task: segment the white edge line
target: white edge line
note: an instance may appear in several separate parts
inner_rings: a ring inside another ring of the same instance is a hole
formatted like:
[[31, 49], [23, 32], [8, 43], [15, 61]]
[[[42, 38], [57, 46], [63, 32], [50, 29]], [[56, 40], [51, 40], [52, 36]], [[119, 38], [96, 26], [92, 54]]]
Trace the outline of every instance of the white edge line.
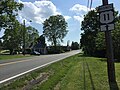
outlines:
[[70, 56], [68, 56], [63, 58], [47, 63], [42, 65], [29, 70], [19, 74], [11, 77], [3, 80], [1, 82], [0, 80], [0, 84], [1, 84], [8, 81], [18, 77], [28, 73], [35, 70], [43, 67], [53, 63], [66, 58]]

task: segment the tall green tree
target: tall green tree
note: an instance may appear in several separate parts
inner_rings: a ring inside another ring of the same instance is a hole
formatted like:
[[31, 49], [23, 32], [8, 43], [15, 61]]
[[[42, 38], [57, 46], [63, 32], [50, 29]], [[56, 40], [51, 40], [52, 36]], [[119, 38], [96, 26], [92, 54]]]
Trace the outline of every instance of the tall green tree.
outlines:
[[[84, 31], [81, 35], [81, 48], [83, 49], [84, 53], [92, 56], [96, 56], [105, 57], [106, 55], [106, 47], [105, 36], [104, 32], [100, 32], [99, 27], [99, 22], [97, 17], [97, 13], [96, 10], [95, 10], [88, 12], [88, 14], [84, 16], [84, 19], [82, 23], [82, 28], [80, 28]], [[118, 13], [119, 12], [115, 12], [115, 30], [112, 30], [112, 36], [113, 46], [115, 58], [119, 60], [120, 58], [120, 54], [119, 56], [120, 50], [120, 19]]]
[[21, 10], [23, 6], [23, 4], [19, 3], [14, 0], [0, 0], [0, 28], [6, 28], [7, 26], [7, 28], [14, 25], [13, 24], [12, 22], [15, 22], [16, 18], [16, 15], [17, 17], [18, 13], [17, 14], [18, 10]]
[[[111, 31], [112, 35], [112, 39], [113, 45], [114, 54], [115, 58], [120, 59], [119, 52], [120, 54], [119, 48], [120, 50], [120, 21], [119, 16], [117, 11], [115, 11], [115, 30], [113, 30]], [[101, 52], [101, 55], [104, 55], [105, 56], [106, 51], [106, 47], [105, 36], [104, 32], [100, 32], [97, 34], [96, 41], [96, 45], [97, 49], [96, 47], [97, 51]], [[100, 52], [99, 55], [100, 56]]]
[[[112, 31], [112, 35], [113, 43], [114, 55], [117, 60], [118, 58], [120, 62], [120, 54], [119, 56], [120, 52], [120, 19], [118, 19], [115, 24], [115, 30]], [[117, 14], [116, 18], [119, 17]]]
[[91, 10], [93, 11], [89, 11], [84, 17], [84, 21], [83, 19], [81, 26], [81, 30], [85, 31], [81, 34], [81, 41], [80, 39], [81, 47], [83, 49], [84, 53], [90, 55], [94, 55], [96, 48], [96, 41], [95, 43], [96, 39], [95, 41], [98, 32], [99, 30], [99, 26], [97, 12], [96, 10]]
[[4, 31], [3, 42], [4, 48], [10, 50], [10, 54], [13, 54], [13, 51], [17, 49], [17, 50], [21, 47], [22, 43], [22, 34], [21, 36], [22, 32], [22, 26], [21, 25], [17, 20], [12, 28], [12, 25], [10, 28], [6, 28], [5, 33]]
[[44, 21], [43, 26], [43, 31], [44, 29], [43, 33], [44, 35], [48, 40], [49, 41], [53, 44], [51, 45], [54, 45], [56, 48], [57, 44], [58, 44], [63, 41], [63, 39], [66, 35], [68, 31], [67, 28], [67, 22], [66, 22], [64, 17], [61, 15], [57, 15], [55, 16], [51, 16], [47, 19]]
[[[10, 54], [13, 54], [14, 50], [18, 50], [22, 48], [23, 46], [23, 25], [22, 25], [17, 21], [16, 20], [15, 26], [12, 27], [5, 30], [3, 38], [3, 44], [5, 48], [6, 49], [10, 50]], [[32, 45], [35, 44], [36, 39], [39, 37], [39, 33], [38, 30], [30, 26], [29, 27], [25, 27], [25, 32], [26, 30], [25, 35], [25, 41], [26, 47], [24, 48], [28, 48]]]

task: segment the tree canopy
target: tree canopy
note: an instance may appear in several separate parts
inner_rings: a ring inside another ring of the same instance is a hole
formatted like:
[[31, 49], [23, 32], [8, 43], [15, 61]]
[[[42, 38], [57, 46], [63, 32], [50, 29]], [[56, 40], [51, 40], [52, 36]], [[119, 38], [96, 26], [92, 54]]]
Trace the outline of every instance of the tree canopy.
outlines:
[[[15, 28], [10, 28], [9, 30], [9, 28], [5, 30], [3, 38], [3, 42], [4, 48], [10, 50], [10, 54], [13, 54], [14, 50], [18, 50], [22, 48], [20, 47], [23, 47], [23, 25], [22, 25], [18, 22], [17, 21], [14, 27]], [[25, 38], [26, 48], [29, 48], [31, 45], [32, 43], [33, 45], [38, 37], [39, 37], [38, 30], [30, 26], [29, 27], [25, 27], [26, 32], [25, 33]], [[16, 26], [18, 27], [15, 27]]]
[[48, 40], [49, 41], [53, 44], [52, 45], [56, 46], [58, 44], [63, 41], [63, 39], [66, 35], [68, 31], [67, 28], [67, 22], [66, 22], [64, 17], [61, 15], [57, 15], [55, 16], [51, 16], [47, 19], [44, 21], [43, 26], [43, 31], [44, 29], [43, 34]]
[[14, 21], [15, 22], [18, 10], [21, 10], [23, 6], [23, 4], [19, 3], [14, 0], [0, 0], [0, 28], [4, 28], [7, 27], [7, 28], [13, 25]]
[[29, 27], [26, 27], [25, 38], [26, 48], [28, 48], [36, 43], [38, 36], [39, 38], [39, 33], [37, 29], [31, 26], [27, 26]]
[[[82, 22], [82, 26], [81, 30], [85, 31], [81, 34], [81, 41], [80, 39], [81, 45], [82, 50], [83, 48], [84, 53], [88, 55], [95, 56], [105, 57], [106, 55], [106, 49], [105, 36], [104, 32], [100, 32], [99, 27], [99, 23], [98, 19], [97, 12], [96, 10], [91, 10], [93, 11], [89, 11], [84, 17], [84, 20]], [[112, 31], [113, 46], [115, 58], [120, 59], [119, 52], [120, 54], [120, 20], [118, 14], [118, 12], [115, 12], [115, 30]]]
[[81, 30], [85, 31], [81, 34], [81, 41], [80, 39], [81, 46], [83, 49], [85, 54], [92, 55], [94, 55], [96, 48], [96, 44], [95, 40], [98, 32], [99, 30], [99, 24], [97, 20], [98, 20], [97, 11], [95, 10], [93, 10], [89, 12], [84, 16], [84, 20], [82, 22], [81, 26]]
[[76, 50], [79, 49], [79, 45], [78, 42], [73, 42], [72, 40], [71, 48], [72, 50]]

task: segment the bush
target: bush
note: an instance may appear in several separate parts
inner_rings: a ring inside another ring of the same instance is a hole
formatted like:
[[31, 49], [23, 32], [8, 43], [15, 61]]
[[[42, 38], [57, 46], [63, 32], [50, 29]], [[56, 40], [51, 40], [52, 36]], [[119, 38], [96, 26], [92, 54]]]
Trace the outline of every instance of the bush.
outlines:
[[70, 51], [70, 48], [69, 50], [67, 46], [58, 46], [55, 48], [54, 46], [50, 46], [46, 48], [48, 49], [47, 50], [48, 54], [56, 54], [63, 53], [69, 51]]

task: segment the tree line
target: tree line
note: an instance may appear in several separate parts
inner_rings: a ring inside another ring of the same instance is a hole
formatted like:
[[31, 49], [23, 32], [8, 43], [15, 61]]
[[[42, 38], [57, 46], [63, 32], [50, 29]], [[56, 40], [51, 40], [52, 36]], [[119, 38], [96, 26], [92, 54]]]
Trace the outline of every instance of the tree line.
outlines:
[[19, 50], [17, 51], [21, 50], [21, 49], [23, 46], [23, 40], [24, 42], [23, 38], [24, 34], [23, 36], [24, 33], [22, 32], [25, 32], [25, 41], [26, 47], [28, 47], [32, 44], [30, 43], [35, 43], [36, 39], [39, 37], [39, 33], [38, 30], [31, 26], [25, 26], [18, 21], [17, 18], [18, 12], [20, 9], [21, 11], [24, 6], [22, 3], [19, 3], [14, 0], [1, 0], [0, 3], [0, 31], [2, 30], [6, 30], [4, 31], [4, 35], [1, 37], [0, 42], [0, 49], [6, 49], [10, 51], [10, 54], [13, 54], [14, 52], [14, 50]]
[[[25, 6], [21, 3], [17, 2], [14, 0], [1, 0], [0, 3], [0, 31], [5, 29], [4, 34], [1, 38], [0, 36], [0, 49], [10, 50], [10, 54], [14, 54], [14, 51], [17, 50], [18, 52], [22, 51], [22, 50], [24, 47], [24, 45], [26, 49], [28, 49], [32, 46], [39, 42], [40, 39], [45, 46], [45, 37], [50, 43], [51, 41], [51, 46], [53, 46], [53, 51], [57, 52], [56, 51], [58, 46], [59, 47], [61, 42], [63, 42], [63, 38], [67, 35], [68, 31], [67, 29], [68, 25], [65, 19], [62, 15], [57, 15], [51, 16], [44, 21], [43, 24], [43, 33], [40, 37], [38, 30], [31, 26], [25, 26], [25, 23], [21, 24], [17, 19], [18, 13], [19, 10], [23, 10], [21, 9]], [[71, 48], [74, 50], [77, 49], [79, 49], [79, 44], [76, 42], [72, 42]], [[41, 37], [43, 37], [42, 41], [41, 38]]]
[[[105, 33], [100, 31], [99, 24], [99, 18], [97, 10], [97, 8], [94, 10], [90, 11], [84, 16], [84, 20], [82, 22], [81, 26], [81, 30], [85, 31], [81, 34], [81, 38], [80, 40], [81, 46], [80, 46], [84, 52], [85, 55], [94, 56], [102, 57], [106, 57], [106, 46], [105, 37]], [[118, 13], [118, 11], [115, 11], [115, 30], [113, 30], [111, 31], [112, 35], [113, 42], [113, 46], [115, 59], [116, 59], [120, 60], [120, 54], [119, 56], [120, 52], [120, 19]]]

